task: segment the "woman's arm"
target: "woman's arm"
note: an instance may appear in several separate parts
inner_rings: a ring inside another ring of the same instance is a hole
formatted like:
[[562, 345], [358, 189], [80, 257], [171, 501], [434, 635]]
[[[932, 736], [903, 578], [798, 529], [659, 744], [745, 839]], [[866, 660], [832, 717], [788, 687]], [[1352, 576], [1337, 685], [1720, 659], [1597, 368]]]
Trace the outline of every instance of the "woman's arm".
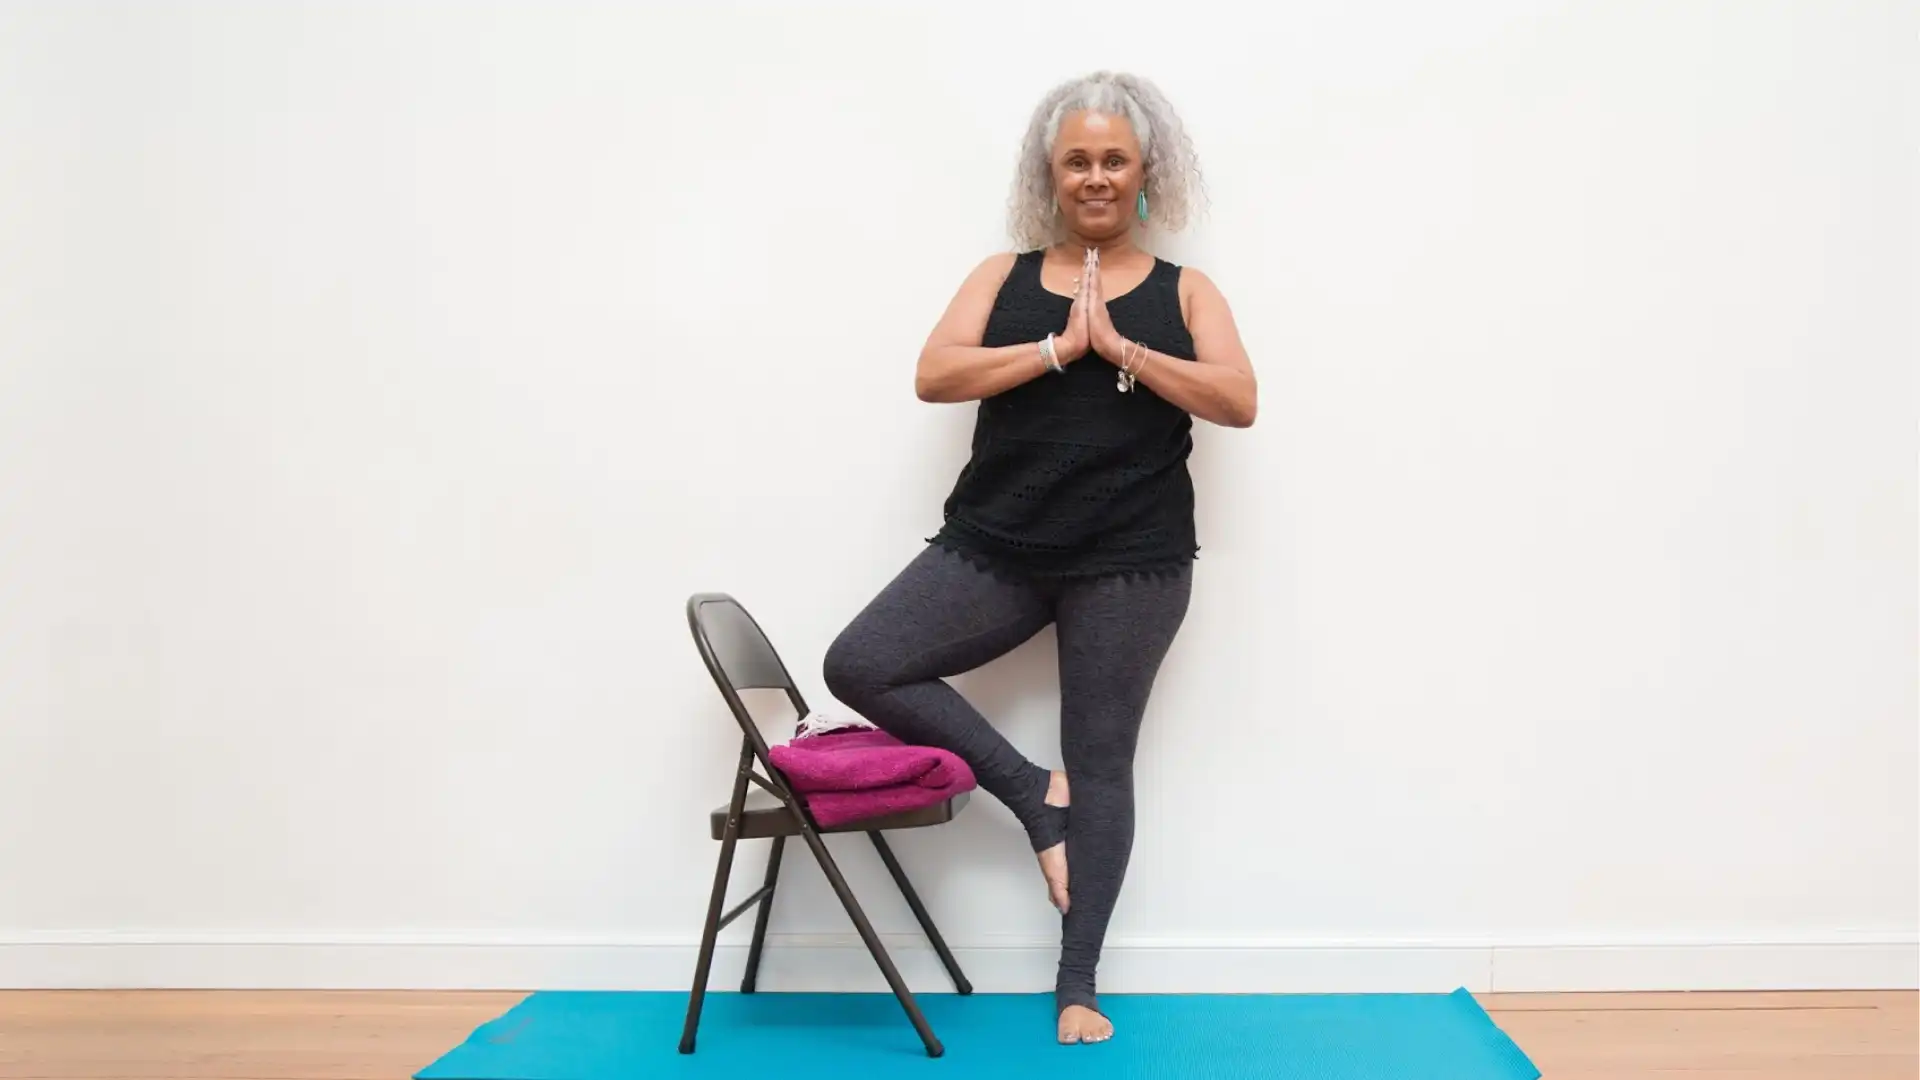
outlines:
[[[1257, 414], [1257, 381], [1227, 301], [1211, 280], [1191, 267], [1182, 270], [1181, 291], [1187, 307], [1186, 318], [1195, 346], [1197, 363], [1190, 363], [1149, 350], [1143, 368], [1137, 347], [1132, 350], [1133, 368], [1139, 381], [1164, 399], [1199, 418], [1227, 427], [1244, 428], [1253, 425]], [[1094, 347], [1116, 367], [1129, 356], [1126, 344], [1115, 334], [1099, 334]], [[1090, 303], [1096, 326], [1103, 321], [1104, 299], [1098, 297]]]
[[[980, 344], [998, 292], [1014, 264], [1014, 254], [995, 255], [981, 263], [965, 280], [929, 336], [918, 359], [915, 381], [916, 394], [921, 401], [947, 403], [971, 401], [991, 397], [1049, 372], [1038, 341], [988, 349]], [[1072, 311], [1082, 318], [1069, 317], [1068, 326], [1054, 338], [1056, 361], [1064, 366], [1087, 352], [1084, 314], [1077, 298]]]

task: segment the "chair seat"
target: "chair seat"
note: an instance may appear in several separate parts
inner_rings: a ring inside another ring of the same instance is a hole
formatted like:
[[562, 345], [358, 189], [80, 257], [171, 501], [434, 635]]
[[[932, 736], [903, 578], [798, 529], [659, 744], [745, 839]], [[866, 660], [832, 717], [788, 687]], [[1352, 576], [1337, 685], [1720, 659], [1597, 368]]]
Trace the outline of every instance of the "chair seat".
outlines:
[[[821, 828], [820, 833], [837, 833], [918, 828], [951, 822], [967, 803], [969, 795], [963, 792], [942, 802], [913, 810]], [[739, 833], [741, 840], [797, 835], [799, 831], [792, 816], [775, 796], [765, 791], [755, 790], [748, 794]], [[723, 838], [729, 807], [723, 804], [710, 814], [710, 831], [715, 841]]]

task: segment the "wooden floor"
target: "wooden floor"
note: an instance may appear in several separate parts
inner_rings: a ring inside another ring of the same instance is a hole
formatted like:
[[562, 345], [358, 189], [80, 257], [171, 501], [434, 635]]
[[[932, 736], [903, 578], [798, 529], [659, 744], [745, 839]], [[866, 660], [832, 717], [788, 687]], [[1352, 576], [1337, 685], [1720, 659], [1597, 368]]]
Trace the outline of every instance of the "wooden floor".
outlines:
[[[0, 992], [0, 1079], [85, 1078], [92, 1080], [402, 1080], [521, 998], [510, 993], [141, 991], [137, 992]], [[1915, 1080], [1920, 1073], [1920, 994], [1902, 993], [1819, 993], [1570, 995], [1488, 995], [1481, 999], [1496, 1021], [1527, 1051], [1549, 1080]]]

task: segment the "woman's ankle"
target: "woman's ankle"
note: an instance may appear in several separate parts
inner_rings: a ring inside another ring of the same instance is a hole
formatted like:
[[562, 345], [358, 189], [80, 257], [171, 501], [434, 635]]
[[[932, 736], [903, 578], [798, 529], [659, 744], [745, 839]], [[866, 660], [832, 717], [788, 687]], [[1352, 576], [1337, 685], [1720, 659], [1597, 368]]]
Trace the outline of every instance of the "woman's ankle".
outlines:
[[1038, 854], [1066, 841], [1069, 828], [1069, 811], [1067, 807], [1053, 806], [1042, 802], [1025, 824], [1033, 850]]
[[1077, 986], [1057, 986], [1055, 994], [1056, 1000], [1056, 1016], [1065, 1011], [1068, 1007], [1076, 1005], [1089, 1009], [1097, 1013], [1100, 1012], [1097, 995], [1092, 988], [1081, 988]]
[[1067, 773], [1061, 770], [1053, 770], [1048, 773], [1048, 785], [1043, 801], [1046, 805], [1061, 808], [1070, 806], [1071, 799]]
[[1035, 766], [1035, 775], [1022, 805], [1014, 808], [1029, 837], [1033, 849], [1037, 854], [1066, 841], [1068, 826], [1068, 808], [1063, 805], [1055, 805], [1050, 801], [1057, 786], [1055, 773]]

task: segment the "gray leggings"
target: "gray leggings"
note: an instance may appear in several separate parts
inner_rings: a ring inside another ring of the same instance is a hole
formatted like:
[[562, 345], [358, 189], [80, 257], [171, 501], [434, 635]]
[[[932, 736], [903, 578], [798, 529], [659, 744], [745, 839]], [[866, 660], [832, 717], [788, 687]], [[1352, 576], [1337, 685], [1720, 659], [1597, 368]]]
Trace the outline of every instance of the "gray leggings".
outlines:
[[[1152, 684], [1187, 611], [1191, 581], [1185, 569], [1173, 576], [1016, 583], [991, 574], [938, 547], [928, 547], [884, 589], [839, 636], [826, 654], [824, 676], [831, 693], [849, 707], [905, 742], [949, 749], [968, 763], [982, 787], [1007, 805], [1022, 822], [1036, 851], [1067, 840], [1070, 904], [1063, 925], [1056, 993], [1057, 1008], [1077, 1004], [1096, 1009], [1095, 972], [1106, 930], [1127, 868], [1134, 834], [1133, 757]], [[1061, 748], [1071, 791], [1069, 811], [1045, 806], [1050, 770], [1027, 760], [943, 679], [975, 669], [1021, 645], [1050, 622], [1057, 625], [1061, 691]]]

